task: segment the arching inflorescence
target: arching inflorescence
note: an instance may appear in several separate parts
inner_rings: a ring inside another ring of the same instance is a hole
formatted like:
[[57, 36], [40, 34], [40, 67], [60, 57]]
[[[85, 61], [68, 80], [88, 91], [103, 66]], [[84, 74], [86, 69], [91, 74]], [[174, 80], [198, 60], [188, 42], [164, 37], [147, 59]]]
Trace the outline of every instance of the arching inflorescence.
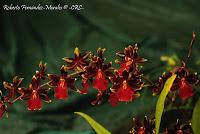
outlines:
[[[115, 62], [119, 67], [117, 68], [113, 67], [111, 62], [106, 61], [104, 57], [105, 48], [99, 48], [96, 54], [89, 52], [81, 53], [79, 49], [75, 48], [73, 58], [67, 57], [63, 58], [66, 64], [60, 67], [60, 74], [48, 74], [46, 71], [46, 64], [40, 62], [39, 66], [39, 70], [33, 75], [30, 84], [26, 87], [21, 86], [22, 84], [23, 78], [16, 76], [14, 77], [12, 82], [3, 82], [3, 86], [7, 91], [4, 93], [0, 92], [0, 116], [1, 118], [5, 112], [8, 116], [8, 108], [17, 101], [26, 101], [27, 109], [33, 111], [41, 109], [43, 102], [51, 103], [49, 92], [50, 90], [54, 90], [54, 97], [59, 100], [64, 100], [68, 98], [68, 91], [71, 90], [77, 93], [82, 94], [88, 94], [88, 88], [92, 87], [97, 90], [96, 100], [90, 102], [94, 105], [99, 104], [104, 100], [104, 96], [109, 96], [108, 101], [112, 106], [116, 106], [120, 102], [131, 102], [137, 98], [141, 94], [139, 93], [145, 86], [152, 90], [154, 94], [159, 94], [163, 87], [165, 82], [172, 74], [176, 73], [177, 77], [171, 89], [172, 92], [177, 92], [180, 98], [184, 100], [189, 98], [193, 96], [193, 92], [192, 85], [197, 85], [199, 82], [199, 78], [197, 77], [197, 73], [191, 73], [187, 67], [185, 61], [182, 61], [182, 66], [176, 67], [171, 71], [162, 75], [157, 81], [153, 83], [146, 79], [143, 73], [142, 75], [141, 67], [147, 60], [143, 58], [138, 55], [138, 48], [137, 44], [133, 45], [130, 45], [123, 50], [125, 51], [116, 53], [118, 58]], [[78, 88], [76, 84], [77, 80], [81, 80], [83, 86]]]

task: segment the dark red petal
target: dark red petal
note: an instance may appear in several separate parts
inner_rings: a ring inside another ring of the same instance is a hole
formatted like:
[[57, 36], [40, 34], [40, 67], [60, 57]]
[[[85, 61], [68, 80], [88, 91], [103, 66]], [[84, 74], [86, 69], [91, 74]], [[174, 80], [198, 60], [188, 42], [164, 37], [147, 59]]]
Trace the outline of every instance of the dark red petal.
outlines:
[[96, 99], [90, 103], [93, 105], [101, 104], [103, 100], [104, 93], [100, 91], [99, 91], [97, 95], [96, 94]]
[[120, 64], [120, 67], [118, 71], [119, 75], [122, 76], [123, 71], [127, 70], [126, 71], [128, 72], [130, 68], [130, 64], [129, 64], [125, 62], [124, 62]]
[[31, 85], [33, 89], [37, 89], [39, 86], [39, 79], [34, 75], [32, 78]]
[[179, 130], [175, 133], [178, 134], [183, 134], [185, 133], [181, 130]]
[[140, 134], [145, 134], [145, 130], [144, 127], [141, 127], [139, 128], [137, 133]]
[[107, 89], [108, 87], [108, 81], [107, 80], [102, 78], [98, 79], [96, 78], [93, 82], [93, 87], [97, 89], [102, 91]]
[[5, 109], [3, 105], [4, 105], [1, 101], [0, 103], [0, 119], [1, 119], [5, 111]]
[[40, 110], [42, 107], [42, 100], [40, 99], [38, 94], [37, 91], [33, 90], [32, 96], [31, 97], [28, 101], [27, 103], [28, 107], [28, 110], [35, 111], [36, 110]]
[[88, 92], [89, 85], [88, 81], [83, 81], [82, 83], [82, 87], [83, 87], [81, 91], [79, 92], [82, 94], [87, 94]]
[[80, 90], [80, 94], [87, 94], [88, 93], [87, 89], [83, 88], [84, 89]]
[[59, 81], [57, 86], [54, 90], [54, 96], [58, 99], [62, 99], [63, 100], [67, 98], [68, 97], [67, 86], [65, 79], [62, 79], [61, 77], [60, 81]]
[[99, 68], [99, 71], [98, 71], [96, 76], [93, 82], [93, 88], [95, 88], [101, 91], [103, 91], [107, 89], [108, 87], [108, 81], [105, 76], [104, 72], [102, 72]]
[[108, 100], [110, 104], [114, 107], [118, 105], [118, 98], [116, 93], [111, 93], [109, 97], [109, 100]]
[[68, 63], [68, 64], [73, 62], [74, 59], [69, 57], [63, 57], [65, 58], [61, 58]]
[[179, 94], [180, 98], [184, 100], [189, 98], [193, 96], [193, 92], [192, 87], [183, 77], [179, 83]]
[[133, 100], [134, 98], [134, 93], [135, 93], [133, 89], [127, 85], [126, 81], [124, 81], [122, 86], [118, 89], [117, 94], [118, 100], [120, 101], [129, 102]]
[[15, 87], [19, 87], [20, 83], [21, 84], [23, 80], [24, 79], [17, 76], [16, 75], [13, 79], [13, 84]]

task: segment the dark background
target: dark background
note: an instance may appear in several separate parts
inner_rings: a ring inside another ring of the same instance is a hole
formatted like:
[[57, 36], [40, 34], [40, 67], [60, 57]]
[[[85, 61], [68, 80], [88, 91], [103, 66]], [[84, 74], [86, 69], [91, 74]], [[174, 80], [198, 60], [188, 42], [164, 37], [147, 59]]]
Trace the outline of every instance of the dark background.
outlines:
[[[116, 52], [121, 51], [130, 44], [138, 43], [140, 48], [140, 54], [148, 60], [143, 69], [145, 74], [151, 75], [152, 81], [163, 72], [166, 71], [165, 64], [160, 62], [160, 56], [176, 54], [180, 59], [186, 56], [189, 42], [190, 42], [192, 31], [196, 32], [197, 38], [189, 65], [193, 69], [198, 71], [200, 62], [199, 48], [200, 18], [200, 10], [199, 6], [200, 2], [197, 0], [157, 0], [153, 1], [145, 0], [128, 0], [124, 1], [120, 0], [89, 0], [85, 1], [63, 0], [1, 0], [0, 27], [0, 87], [3, 81], [11, 81], [14, 75], [18, 75], [25, 78], [24, 85], [27, 86], [30, 81], [32, 76], [37, 68], [40, 61], [47, 62], [48, 73], [59, 73], [59, 67], [64, 63], [61, 58], [68, 56], [73, 56], [73, 51], [75, 47], [79, 47], [83, 51], [91, 51], [95, 52], [97, 47], [106, 47], [106, 51], [107, 61], [114, 61]], [[9, 109], [9, 119], [4, 116], [0, 123], [0, 133], [5, 134], [74, 134], [85, 134], [92, 133], [91, 127], [81, 118], [72, 113], [78, 111], [84, 112], [91, 116], [112, 132], [118, 134], [124, 134], [128, 132], [132, 124], [132, 118], [135, 117], [142, 119], [144, 115], [153, 116], [155, 107], [156, 97], [152, 97], [151, 93], [146, 89], [139, 99], [129, 104], [121, 104], [114, 108], [107, 103], [96, 106], [91, 106], [90, 103], [94, 98], [96, 92], [91, 87], [89, 95], [76, 95], [72, 93], [67, 101], [54, 101], [50, 104], [45, 104], [42, 110], [38, 112], [30, 112], [26, 110], [25, 102], [17, 103]], [[16, 4], [38, 5], [38, 3], [55, 5], [60, 4], [83, 4], [84, 10], [79, 11], [7, 11], [3, 10], [2, 5], [11, 3]], [[176, 120], [176, 118], [171, 118], [171, 121]], [[177, 113], [175, 116], [182, 116]]]

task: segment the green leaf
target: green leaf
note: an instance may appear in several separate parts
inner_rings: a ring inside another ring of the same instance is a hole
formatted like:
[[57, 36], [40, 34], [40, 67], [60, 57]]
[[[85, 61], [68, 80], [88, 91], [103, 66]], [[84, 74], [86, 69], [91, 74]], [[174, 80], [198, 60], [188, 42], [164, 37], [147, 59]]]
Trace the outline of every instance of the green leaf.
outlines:
[[87, 121], [88, 121], [88, 122], [91, 126], [96, 132], [98, 134], [110, 134], [112, 133], [107, 130], [97, 122], [89, 116], [88, 115], [81, 112], [75, 112], [75, 114], [77, 114], [81, 116]]
[[[113, 133], [120, 133], [118, 129], [123, 127], [123, 132], [125, 132], [129, 133], [131, 120], [134, 116], [134, 118], [142, 118], [148, 114], [145, 113], [147, 113], [155, 108], [158, 97], [159, 96], [152, 96], [150, 90], [146, 90], [144, 89], [140, 97], [133, 101], [135, 102], [125, 104], [123, 103], [119, 103], [119, 105], [115, 107], [112, 107], [110, 104], [106, 103], [100, 106], [96, 106], [91, 108], [86, 109], [78, 109], [82, 112], [86, 113], [105, 126], [109, 126], [109, 131]], [[74, 129], [81, 131], [88, 130], [90, 129], [90, 126], [86, 123], [85, 125], [84, 123], [82, 119], [83, 118], [75, 118], [74, 125]], [[148, 116], [153, 115], [154, 117], [154, 113], [149, 113]], [[105, 117], [109, 117], [109, 121], [108, 118]], [[110, 123], [111, 121], [112, 119], [112, 123]], [[123, 124], [122, 122], [123, 119]], [[105, 114], [106, 112], [106, 116]]]
[[194, 132], [194, 134], [199, 134], [200, 132], [199, 125], [200, 127], [200, 114], [199, 116], [200, 110], [200, 98], [197, 102], [193, 112], [192, 119], [192, 128]]
[[159, 134], [159, 130], [161, 121], [161, 119], [164, 109], [165, 99], [168, 93], [169, 92], [172, 85], [176, 77], [176, 74], [173, 75], [167, 80], [161, 93], [158, 99], [156, 106], [156, 111], [155, 115], [156, 121], [156, 134]]
[[87, 133], [87, 131], [85, 132], [69, 131], [63, 131], [65, 130], [61, 131], [47, 131], [37, 133], [39, 134], [93, 134], [93, 133], [88, 131]]

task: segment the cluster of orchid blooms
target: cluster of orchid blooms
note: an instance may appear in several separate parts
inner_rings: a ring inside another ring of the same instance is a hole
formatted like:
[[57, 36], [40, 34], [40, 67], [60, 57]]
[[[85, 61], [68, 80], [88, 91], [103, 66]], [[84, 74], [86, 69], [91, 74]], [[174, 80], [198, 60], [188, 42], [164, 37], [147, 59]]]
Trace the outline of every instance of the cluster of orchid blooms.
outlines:
[[[152, 90], [154, 94], [159, 94], [163, 88], [166, 81], [173, 73], [177, 74], [176, 78], [171, 89], [171, 91], [179, 95], [180, 98], [184, 100], [189, 98], [193, 96], [193, 91], [192, 86], [199, 84], [199, 79], [196, 73], [191, 73], [187, 67], [185, 62], [183, 61], [181, 67], [176, 67], [171, 72], [165, 73], [154, 83], [147, 81], [141, 71], [141, 67], [143, 63], [147, 61], [145, 58], [141, 58], [138, 54], [138, 48], [137, 44], [133, 45], [130, 45], [121, 52], [115, 54], [119, 57], [115, 62], [119, 65], [119, 68], [115, 68], [112, 66], [112, 62], [107, 62], [103, 55], [106, 49], [99, 48], [96, 55], [90, 52], [81, 53], [79, 49], [75, 47], [74, 54], [74, 58], [66, 57], [62, 59], [67, 63], [61, 66], [59, 75], [51, 74], [46, 74], [46, 64], [40, 63], [39, 66], [40, 69], [34, 74], [30, 83], [28, 87], [22, 87], [21, 85], [23, 78], [16, 76], [13, 79], [12, 83], [7, 82], [3, 82], [3, 87], [8, 90], [5, 94], [0, 91], [0, 119], [5, 112], [8, 116], [8, 107], [18, 100], [26, 101], [28, 109], [32, 111], [39, 110], [42, 108], [42, 103], [43, 101], [48, 103], [51, 102], [49, 94], [49, 91], [53, 89], [54, 91], [54, 97], [59, 100], [64, 100], [68, 98], [68, 90], [70, 89], [78, 93], [83, 94], [88, 94], [88, 88], [92, 87], [98, 91], [96, 96], [96, 100], [90, 102], [94, 105], [99, 104], [103, 101], [104, 96], [109, 96], [108, 102], [113, 106], [115, 106], [120, 102], [130, 102], [137, 98], [140, 94], [139, 91], [146, 87]], [[82, 81], [82, 89], [76, 87], [76, 82], [78, 79]], [[138, 134], [144, 134], [139, 132], [144, 130], [139, 127], [136, 131], [138, 131]], [[109, 83], [112, 83], [111, 87], [109, 87]], [[144, 132], [146, 132], [146, 128]]]
[[[129, 134], [156, 134], [155, 127], [155, 119], [148, 119], [145, 115], [144, 119], [143, 124], [137, 120], [138, 119], [133, 118], [134, 123], [134, 127], [131, 128], [129, 132]], [[180, 120], [177, 120], [176, 124], [169, 129], [165, 129], [163, 133], [161, 134], [191, 134], [192, 132], [192, 130], [191, 123], [187, 123], [183, 122], [185, 123], [180, 122]]]

